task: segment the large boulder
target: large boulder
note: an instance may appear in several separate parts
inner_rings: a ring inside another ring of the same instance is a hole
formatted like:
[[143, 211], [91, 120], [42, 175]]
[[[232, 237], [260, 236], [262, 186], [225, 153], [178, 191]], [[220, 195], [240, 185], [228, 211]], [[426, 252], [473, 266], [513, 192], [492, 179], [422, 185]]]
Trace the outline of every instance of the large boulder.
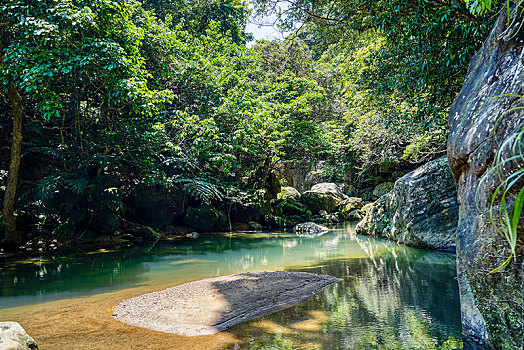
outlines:
[[327, 213], [334, 212], [340, 202], [339, 198], [326, 194], [306, 191], [300, 198], [300, 202], [307, 206], [313, 213], [317, 214], [324, 209]]
[[347, 198], [347, 197], [343, 192], [342, 190], [337, 184], [333, 183], [318, 183], [311, 187], [310, 191], [306, 191], [306, 193], [319, 193], [323, 194], [330, 195], [341, 200]]
[[[522, 10], [511, 9], [511, 19], [507, 19], [507, 11], [503, 11], [488, 38], [478, 53], [473, 58], [463, 87], [450, 109], [449, 118], [448, 158], [458, 189], [458, 198], [460, 205], [457, 233], [457, 261], [463, 328], [465, 333], [480, 340], [489, 341], [494, 349], [522, 349], [524, 342], [524, 305], [523, 301], [524, 287], [524, 254], [521, 248], [524, 240], [523, 216], [520, 215], [520, 225], [517, 229], [517, 247], [515, 259], [511, 259], [507, 268], [491, 273], [496, 268], [510, 255], [509, 245], [497, 231], [491, 222], [489, 214], [493, 196], [499, 184], [516, 172], [524, 168], [522, 158], [505, 162], [504, 167], [496, 167], [496, 159], [503, 161], [513, 156], [518, 157], [521, 151], [522, 135], [518, 135], [524, 124], [524, 110], [516, 107], [522, 108], [522, 98], [511, 94], [522, 94], [524, 78], [524, 32]], [[515, 197], [524, 184], [514, 184], [514, 190], [506, 195], [508, 210], [512, 207]], [[500, 209], [500, 196], [494, 200], [494, 213]]]
[[28, 335], [20, 324], [16, 322], [0, 322], [0, 349], [5, 350], [33, 350], [39, 348], [37, 344], [32, 337]]
[[307, 223], [302, 223], [297, 225], [293, 228], [293, 232], [299, 234], [320, 235], [330, 230], [326, 227], [322, 225], [311, 222], [305, 222]]
[[347, 197], [335, 183], [320, 183], [315, 185], [309, 190], [304, 192], [300, 199], [300, 201], [306, 205], [313, 213], [318, 213], [323, 210], [327, 211], [329, 213], [334, 212], [341, 201]]
[[362, 198], [354, 197], [350, 197], [340, 202], [339, 207], [341, 212], [345, 214], [349, 214], [349, 213], [362, 208], [363, 206], [363, 202]]
[[303, 215], [308, 211], [308, 207], [303, 204], [299, 202], [297, 202], [291, 199], [285, 199], [287, 200], [283, 200], [275, 206], [275, 213], [278, 215]]
[[389, 239], [412, 246], [431, 249], [450, 250], [455, 250], [455, 232], [458, 216], [458, 204], [456, 200], [455, 184], [448, 166], [447, 158], [443, 157], [426, 164], [397, 180], [391, 192], [383, 196], [367, 211], [363, 221], [357, 225], [357, 233], [389, 238]]
[[281, 192], [277, 195], [277, 199], [286, 199], [299, 200], [301, 195], [299, 191], [293, 187], [286, 186], [282, 186], [284, 187], [281, 187]]

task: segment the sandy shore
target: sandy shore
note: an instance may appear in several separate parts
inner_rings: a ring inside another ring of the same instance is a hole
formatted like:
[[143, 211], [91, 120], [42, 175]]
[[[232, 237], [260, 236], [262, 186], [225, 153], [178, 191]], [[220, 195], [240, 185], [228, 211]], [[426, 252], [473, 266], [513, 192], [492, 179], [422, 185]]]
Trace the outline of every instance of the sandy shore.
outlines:
[[113, 316], [118, 320], [130, 325], [167, 333], [173, 333], [186, 336], [197, 336], [213, 334], [229, 328], [235, 324], [273, 313], [286, 308], [317, 293], [325, 287], [340, 280], [331, 276], [325, 276], [301, 272], [289, 272], [279, 271], [275, 272], [245, 273], [206, 279], [187, 283], [160, 291], [146, 294], [123, 301], [113, 311]]

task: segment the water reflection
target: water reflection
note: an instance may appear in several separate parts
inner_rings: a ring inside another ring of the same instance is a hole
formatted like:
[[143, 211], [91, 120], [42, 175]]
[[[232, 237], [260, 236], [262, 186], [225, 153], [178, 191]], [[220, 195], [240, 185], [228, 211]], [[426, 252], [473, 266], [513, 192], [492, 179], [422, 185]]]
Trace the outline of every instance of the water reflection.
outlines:
[[289, 309], [246, 324], [234, 327], [231, 331], [246, 340], [240, 348], [286, 348], [291, 347], [329, 349], [462, 349], [461, 330], [457, 285], [455, 279], [455, 258], [453, 254], [422, 251], [396, 245], [390, 245], [386, 254], [381, 242], [357, 239], [356, 241], [371, 258], [330, 260], [310, 271], [342, 277], [344, 281], [331, 286], [321, 293]]
[[230, 331], [242, 342], [235, 347], [255, 349], [284, 349], [288, 348], [325, 349], [462, 349], [459, 303], [455, 269], [455, 258], [453, 254], [418, 250], [388, 242], [354, 235], [351, 228], [342, 228], [319, 237], [301, 237], [291, 234], [237, 234], [233, 236], [208, 235], [199, 240], [158, 244], [152, 247], [138, 247], [122, 251], [102, 251], [95, 254], [63, 258], [55, 258], [51, 261], [34, 260], [8, 264], [0, 267], [0, 308], [27, 304], [79, 295], [96, 294], [107, 290], [122, 289], [141, 284], [156, 285], [175, 284], [202, 278], [251, 271], [291, 270], [333, 275], [344, 279], [291, 308], [251, 322], [235, 326]]

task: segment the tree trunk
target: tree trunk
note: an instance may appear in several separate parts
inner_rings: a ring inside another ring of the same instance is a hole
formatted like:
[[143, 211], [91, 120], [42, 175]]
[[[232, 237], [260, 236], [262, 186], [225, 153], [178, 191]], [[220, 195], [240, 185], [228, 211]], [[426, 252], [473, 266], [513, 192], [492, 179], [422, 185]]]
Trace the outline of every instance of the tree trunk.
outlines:
[[19, 167], [20, 163], [22, 135], [22, 124], [23, 112], [22, 99], [15, 87], [11, 84], [8, 88], [8, 96], [13, 112], [13, 136], [11, 150], [11, 161], [9, 171], [8, 180], [4, 197], [3, 208], [3, 214], [5, 226], [5, 237], [4, 244], [7, 249], [15, 249], [21, 245], [21, 236], [16, 230], [16, 226], [14, 212], [14, 205], [16, 197], [16, 193]]

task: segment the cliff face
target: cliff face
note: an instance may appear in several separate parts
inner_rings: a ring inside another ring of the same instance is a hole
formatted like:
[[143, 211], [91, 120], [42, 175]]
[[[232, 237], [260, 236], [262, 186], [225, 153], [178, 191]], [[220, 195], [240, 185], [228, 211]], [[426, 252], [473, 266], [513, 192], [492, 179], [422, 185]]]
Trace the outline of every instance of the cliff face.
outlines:
[[[520, 156], [524, 147], [524, 141], [519, 133], [524, 125], [524, 109], [511, 109], [524, 106], [524, 99], [514, 95], [500, 96], [506, 94], [524, 95], [524, 35], [522, 9], [511, 14], [509, 20], [504, 10], [487, 40], [471, 62], [467, 77], [461, 92], [452, 105], [449, 116], [448, 160], [457, 186], [459, 209], [459, 220], [457, 228], [457, 256], [463, 327], [466, 334], [481, 340], [489, 341], [495, 349], [520, 349], [524, 346], [523, 259], [522, 241], [524, 236], [522, 226], [517, 231], [517, 255], [507, 268], [499, 272], [489, 273], [503, 262], [510, 254], [509, 245], [491, 223], [489, 212], [496, 189], [502, 182], [516, 172], [524, 168], [524, 162]], [[510, 208], [523, 183], [517, 181], [506, 197]], [[493, 210], [497, 212], [500, 207], [500, 195], [495, 198]], [[522, 142], [523, 148], [517, 147]]]

